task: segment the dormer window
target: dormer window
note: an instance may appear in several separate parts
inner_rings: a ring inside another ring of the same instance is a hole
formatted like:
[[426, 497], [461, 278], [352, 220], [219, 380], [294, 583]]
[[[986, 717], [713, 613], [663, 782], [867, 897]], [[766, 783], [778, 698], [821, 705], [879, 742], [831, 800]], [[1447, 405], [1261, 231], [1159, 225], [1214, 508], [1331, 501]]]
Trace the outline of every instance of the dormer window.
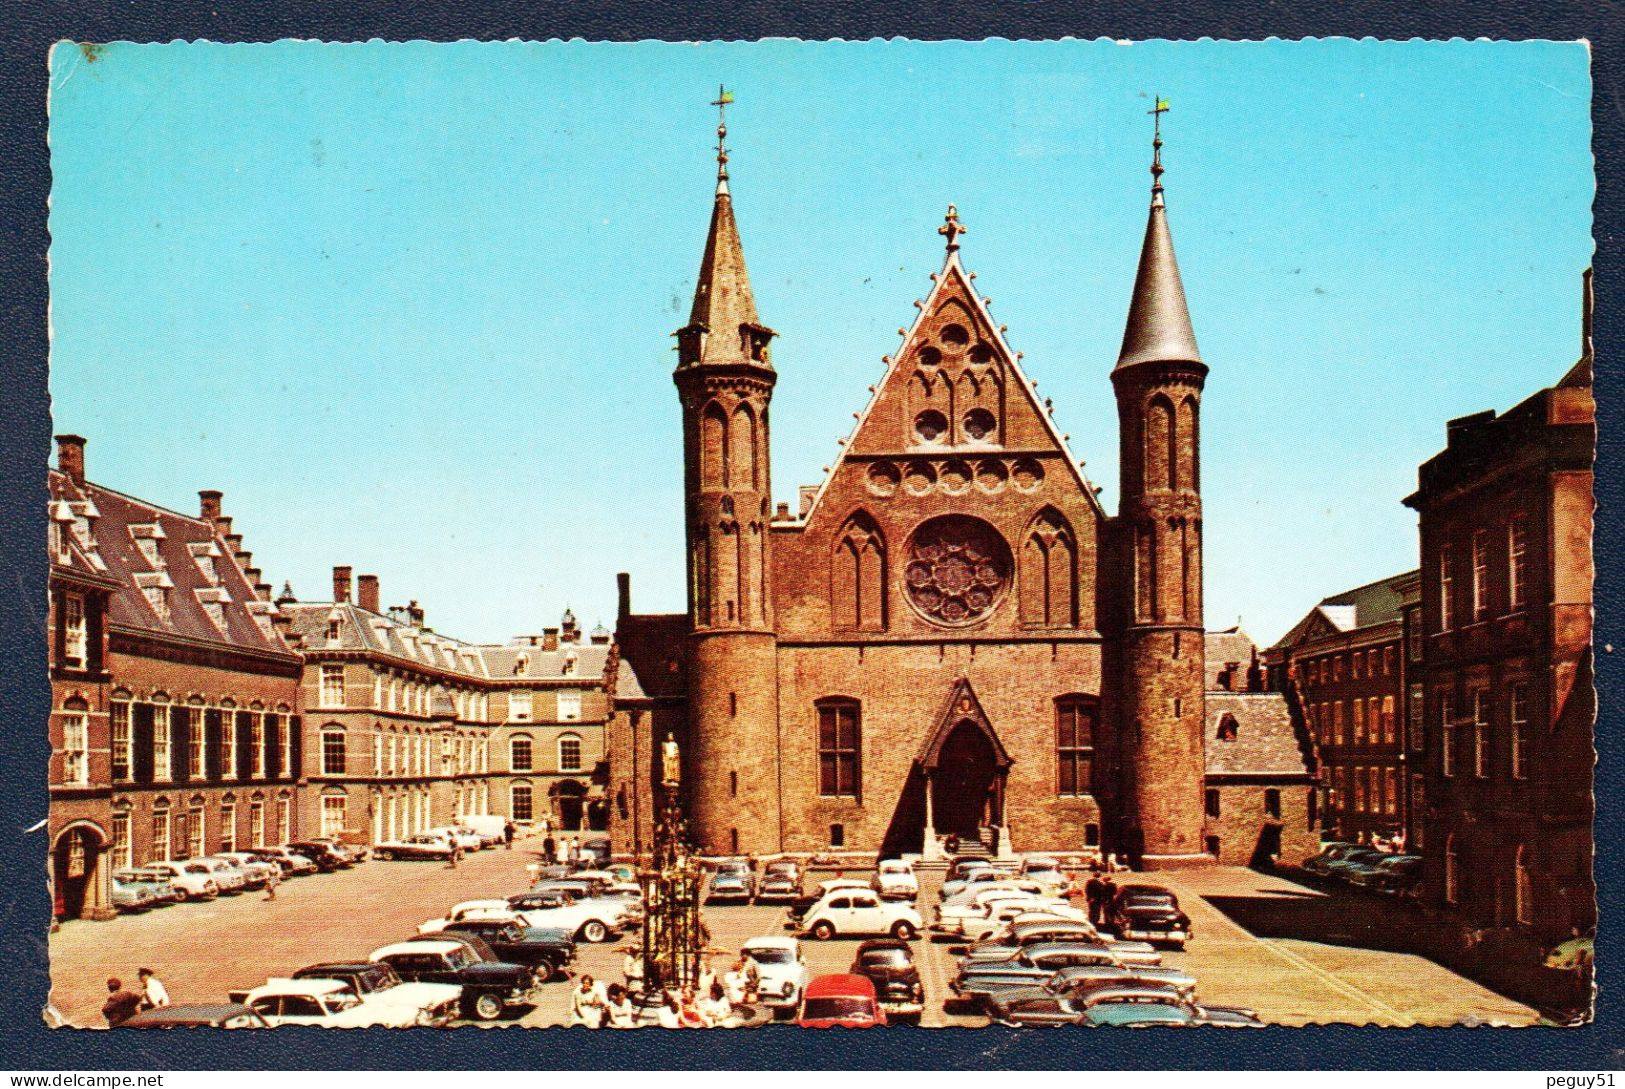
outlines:
[[1221, 715], [1216, 734], [1217, 740], [1225, 742], [1235, 742], [1239, 735], [1239, 724], [1234, 715], [1229, 713]]
[[528, 671], [529, 663], [529, 658], [528, 654], [520, 653], [515, 658], [512, 671], [513, 675], [518, 676], [524, 675]]
[[137, 546], [148, 565], [155, 568], [161, 565], [161, 558], [157, 540], [150, 537], [137, 538]]
[[167, 623], [170, 619], [170, 613], [167, 587], [160, 585], [150, 585], [143, 587], [144, 595], [160, 621]]
[[575, 674], [577, 665], [577, 655], [573, 652], [569, 652], [564, 658], [562, 668], [563, 675], [570, 676]]
[[329, 620], [327, 630], [327, 638], [330, 643], [335, 643], [341, 640], [342, 619], [336, 617]]

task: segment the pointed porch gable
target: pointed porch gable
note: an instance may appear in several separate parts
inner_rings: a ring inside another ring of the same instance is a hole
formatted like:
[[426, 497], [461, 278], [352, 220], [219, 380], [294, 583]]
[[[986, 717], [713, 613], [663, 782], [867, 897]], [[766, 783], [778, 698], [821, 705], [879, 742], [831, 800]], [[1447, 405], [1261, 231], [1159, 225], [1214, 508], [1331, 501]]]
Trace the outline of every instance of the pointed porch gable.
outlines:
[[968, 678], [962, 677], [955, 682], [937, 716], [934, 727], [916, 756], [916, 764], [929, 773], [936, 772], [942, 759], [944, 748], [953, 732], [962, 724], [969, 723], [984, 736], [992, 752], [993, 763], [1001, 773], [1015, 763], [1008, 753], [982, 707]]

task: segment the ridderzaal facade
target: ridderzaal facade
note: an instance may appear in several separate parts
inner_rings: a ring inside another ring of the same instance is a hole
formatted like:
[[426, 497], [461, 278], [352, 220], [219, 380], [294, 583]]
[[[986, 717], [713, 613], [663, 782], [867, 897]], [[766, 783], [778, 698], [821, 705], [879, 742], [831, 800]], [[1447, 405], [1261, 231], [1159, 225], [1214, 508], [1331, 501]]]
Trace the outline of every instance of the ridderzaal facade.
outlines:
[[1198, 424], [1207, 368], [1196, 345], [1167, 222], [1158, 136], [1149, 217], [1120, 357], [1109, 374], [1120, 416], [1121, 506], [1108, 514], [961, 262], [962, 225], [952, 205], [942, 228], [947, 258], [822, 486], [803, 490], [798, 512], [772, 501], [769, 408], [776, 383], [771, 330], [757, 314], [730, 195], [727, 152], [720, 141], [716, 197], [689, 322], [678, 331], [675, 381], [682, 414], [688, 602], [686, 614], [635, 614], [624, 574], [616, 638], [623, 656], [610, 742], [617, 850], [636, 851], [647, 842], [653, 761], [667, 736], [681, 741], [689, 825], [700, 849], [721, 855], [844, 850], [937, 857], [949, 836], [1003, 852], [1102, 848], [1153, 867], [1253, 858], [1261, 842], [1294, 857], [1313, 849], [1312, 758], [1291, 729], [1270, 733], [1285, 755], [1252, 779], [1227, 780], [1225, 839], [1209, 824], [1209, 713], [1204, 662], [1202, 527]]

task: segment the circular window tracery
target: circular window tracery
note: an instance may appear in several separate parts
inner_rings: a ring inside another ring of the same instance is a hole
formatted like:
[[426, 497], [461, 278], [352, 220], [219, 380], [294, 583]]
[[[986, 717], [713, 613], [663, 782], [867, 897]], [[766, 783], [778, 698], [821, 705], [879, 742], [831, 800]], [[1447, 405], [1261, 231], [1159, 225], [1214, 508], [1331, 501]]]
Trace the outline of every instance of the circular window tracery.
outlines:
[[936, 367], [940, 365], [942, 360], [942, 352], [935, 347], [927, 346], [921, 349], [918, 356], [919, 362], [923, 367]]
[[963, 325], [953, 323], [944, 327], [939, 334], [941, 341], [953, 348], [962, 348], [969, 343], [969, 334]]
[[920, 441], [929, 443], [938, 441], [947, 430], [947, 417], [941, 412], [934, 409], [929, 409], [919, 413], [915, 420], [915, 432]]
[[989, 523], [964, 515], [947, 515], [931, 519], [918, 528], [911, 543], [909, 560], [904, 571], [908, 600], [921, 615], [933, 622], [957, 627], [981, 620], [993, 609], [1002, 596], [1009, 582], [1010, 555], [1007, 543]]
[[968, 412], [964, 419], [964, 430], [968, 437], [977, 442], [992, 441], [997, 426], [995, 418], [991, 412], [984, 408], [975, 408]]

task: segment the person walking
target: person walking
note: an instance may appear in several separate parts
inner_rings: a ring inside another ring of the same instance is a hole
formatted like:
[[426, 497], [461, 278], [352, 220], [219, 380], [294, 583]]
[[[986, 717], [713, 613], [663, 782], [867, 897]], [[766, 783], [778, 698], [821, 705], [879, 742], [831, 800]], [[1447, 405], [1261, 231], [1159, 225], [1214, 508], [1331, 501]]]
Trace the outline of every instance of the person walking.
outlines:
[[265, 887], [266, 893], [264, 900], [273, 902], [276, 898], [276, 890], [281, 880], [281, 865], [272, 862], [272, 867], [267, 879]]
[[504, 826], [503, 833], [506, 850], [512, 850], [516, 831], [516, 826], [512, 820], [506, 820]]
[[138, 976], [142, 989], [143, 1009], [153, 1009], [170, 1005], [171, 1001], [166, 988], [152, 969], [145, 967], [139, 969]]
[[591, 975], [585, 973], [581, 978], [578, 988], [572, 993], [571, 1026], [580, 1025], [594, 1029], [602, 1027], [608, 1004], [607, 997], [601, 985], [597, 984]]
[[460, 843], [454, 838], [451, 843], [451, 851], [448, 859], [447, 868], [456, 869], [459, 863], [462, 851]]
[[1098, 926], [1102, 921], [1104, 883], [1098, 874], [1091, 874], [1085, 886], [1085, 894], [1088, 910], [1089, 921], [1093, 924]]
[[1100, 919], [1101, 925], [1109, 925], [1111, 916], [1118, 890], [1116, 883], [1111, 875], [1107, 874], [1101, 882]]
[[106, 981], [109, 997], [104, 1004], [101, 1011], [110, 1028], [118, 1027], [137, 1013], [141, 1009], [142, 997], [134, 992], [124, 990], [122, 980], [114, 976]]
[[544, 838], [542, 846], [543, 856], [548, 865], [556, 864], [558, 844], [550, 834]]

